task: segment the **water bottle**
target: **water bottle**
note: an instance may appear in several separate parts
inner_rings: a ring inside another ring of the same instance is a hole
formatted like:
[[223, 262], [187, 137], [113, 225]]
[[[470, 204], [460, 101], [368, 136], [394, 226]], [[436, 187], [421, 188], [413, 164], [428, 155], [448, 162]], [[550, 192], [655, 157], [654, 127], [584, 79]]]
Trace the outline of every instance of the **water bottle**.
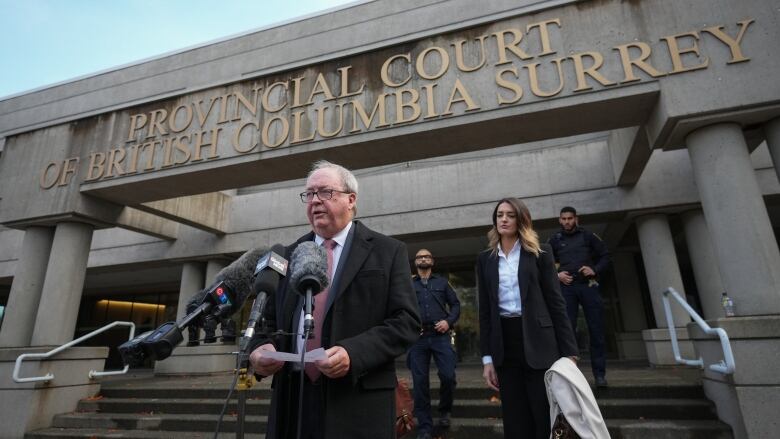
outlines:
[[733, 300], [728, 296], [726, 292], [723, 292], [721, 301], [725, 316], [728, 317], [735, 317], [735, 306]]

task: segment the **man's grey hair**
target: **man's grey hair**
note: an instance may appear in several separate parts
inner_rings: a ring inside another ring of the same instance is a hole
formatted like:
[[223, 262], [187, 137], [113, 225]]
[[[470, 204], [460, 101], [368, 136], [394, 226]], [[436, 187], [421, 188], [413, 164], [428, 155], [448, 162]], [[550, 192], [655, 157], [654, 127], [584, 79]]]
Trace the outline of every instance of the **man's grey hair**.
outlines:
[[332, 169], [336, 171], [344, 187], [343, 189], [347, 192], [354, 192], [357, 196], [358, 192], [358, 183], [356, 178], [353, 173], [344, 167], [330, 162], [326, 160], [320, 160], [313, 163], [311, 170], [307, 176], [307, 180], [316, 171], [322, 169]]
[[[343, 186], [344, 191], [358, 194], [358, 183], [356, 178], [351, 171], [340, 165], [332, 163], [326, 160], [320, 160], [312, 163], [312, 168], [307, 177], [307, 181], [315, 171], [322, 169], [331, 169], [335, 170]], [[353, 219], [357, 214], [357, 204], [355, 204], [352, 210]]]

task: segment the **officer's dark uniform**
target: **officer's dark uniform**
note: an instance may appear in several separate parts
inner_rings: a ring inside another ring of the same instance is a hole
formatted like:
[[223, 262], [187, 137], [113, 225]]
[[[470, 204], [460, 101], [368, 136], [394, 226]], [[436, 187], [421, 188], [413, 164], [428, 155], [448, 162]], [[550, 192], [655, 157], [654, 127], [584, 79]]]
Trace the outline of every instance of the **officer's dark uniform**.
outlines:
[[[414, 400], [414, 415], [418, 421], [418, 432], [432, 432], [433, 425], [431, 416], [429, 374], [431, 354], [433, 355], [438, 371], [440, 382], [440, 395], [438, 409], [440, 414], [450, 413], [453, 405], [453, 394], [456, 384], [455, 376], [456, 356], [451, 344], [449, 332], [438, 333], [433, 326], [439, 321], [446, 320], [451, 329], [459, 318], [460, 304], [456, 295], [446, 278], [432, 274], [425, 285], [419, 276], [415, 276], [413, 282], [417, 295], [421, 319], [423, 325], [420, 338], [410, 349], [407, 355], [407, 365], [412, 373]], [[449, 312], [444, 311], [442, 305], [449, 308]]]
[[588, 266], [592, 268], [597, 276], [605, 271], [609, 265], [609, 254], [606, 246], [598, 236], [580, 227], [576, 227], [570, 234], [562, 230], [553, 235], [549, 240], [555, 259], [559, 264], [558, 272], [566, 271], [575, 278], [570, 285], [561, 284], [562, 292], [567, 304], [567, 312], [573, 326], [576, 330], [578, 307], [582, 305], [590, 336], [590, 349], [591, 361], [594, 377], [605, 377], [605, 348], [603, 304], [598, 285], [594, 279], [588, 279], [577, 271], [583, 266]]

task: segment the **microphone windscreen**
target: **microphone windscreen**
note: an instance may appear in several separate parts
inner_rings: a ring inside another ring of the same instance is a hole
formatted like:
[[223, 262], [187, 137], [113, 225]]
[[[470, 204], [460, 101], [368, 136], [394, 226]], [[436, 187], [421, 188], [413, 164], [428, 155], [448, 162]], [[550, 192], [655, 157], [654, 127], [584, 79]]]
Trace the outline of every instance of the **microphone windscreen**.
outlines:
[[270, 294], [277, 289], [281, 276], [286, 275], [287, 271], [287, 261], [281, 255], [285, 255], [285, 247], [279, 244], [275, 244], [267, 254], [263, 258], [268, 260], [264, 263], [258, 262], [258, 266], [255, 270], [257, 274], [253, 286], [253, 290], [255, 294], [262, 292]]
[[215, 278], [215, 283], [222, 281], [235, 295], [233, 302], [235, 306], [234, 311], [238, 310], [250, 294], [252, 290], [252, 285], [254, 270], [258, 260], [263, 253], [261, 249], [251, 249], [236, 260], [218, 272]]
[[200, 290], [193, 295], [187, 304], [186, 311], [188, 314], [196, 309], [199, 305], [203, 303], [207, 295], [210, 288]]
[[318, 293], [328, 286], [327, 268], [327, 254], [325, 249], [312, 241], [307, 241], [298, 245], [291, 256], [290, 281], [300, 294], [305, 294], [307, 289], [311, 289], [314, 294]]

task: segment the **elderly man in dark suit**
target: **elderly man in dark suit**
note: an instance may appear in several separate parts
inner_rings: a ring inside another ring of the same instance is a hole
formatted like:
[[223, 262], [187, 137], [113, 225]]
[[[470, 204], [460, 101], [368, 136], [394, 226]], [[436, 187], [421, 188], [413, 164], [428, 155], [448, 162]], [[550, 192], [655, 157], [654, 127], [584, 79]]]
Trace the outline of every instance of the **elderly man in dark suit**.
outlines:
[[[267, 351], [302, 352], [304, 342], [299, 336], [270, 338], [258, 336], [250, 360], [257, 377], [273, 376], [273, 391], [266, 435], [268, 439], [294, 438], [296, 434], [301, 374], [304, 374], [302, 394], [302, 437], [322, 439], [339, 438], [394, 438], [394, 390], [396, 383], [395, 358], [405, 352], [418, 337], [420, 324], [415, 293], [412, 287], [407, 251], [403, 243], [373, 231], [354, 219], [358, 190], [357, 181], [350, 171], [338, 165], [322, 161], [315, 164], [307, 179], [305, 191], [301, 195], [312, 230], [286, 249], [288, 258], [300, 243], [311, 240], [328, 248], [330, 287], [315, 297], [315, 340], [305, 342], [305, 350], [310, 350], [319, 342], [328, 357], [298, 371], [296, 364], [281, 362], [267, 357]], [[282, 282], [276, 295], [269, 299], [264, 315], [271, 329], [302, 334], [301, 297], [288, 282]]]

